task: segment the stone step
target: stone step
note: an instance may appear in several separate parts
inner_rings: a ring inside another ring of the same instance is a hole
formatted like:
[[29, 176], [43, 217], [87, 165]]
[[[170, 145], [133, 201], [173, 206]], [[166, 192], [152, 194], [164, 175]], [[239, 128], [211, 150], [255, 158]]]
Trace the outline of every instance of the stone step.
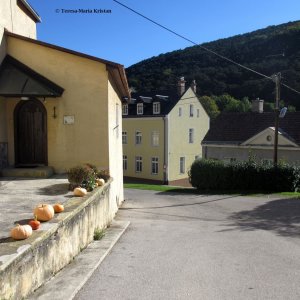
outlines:
[[48, 166], [39, 166], [41, 167], [27, 168], [6, 168], [2, 170], [1, 171], [1, 175], [4, 177], [9, 177], [38, 178], [47, 178], [51, 177], [54, 173], [54, 171], [52, 167]]

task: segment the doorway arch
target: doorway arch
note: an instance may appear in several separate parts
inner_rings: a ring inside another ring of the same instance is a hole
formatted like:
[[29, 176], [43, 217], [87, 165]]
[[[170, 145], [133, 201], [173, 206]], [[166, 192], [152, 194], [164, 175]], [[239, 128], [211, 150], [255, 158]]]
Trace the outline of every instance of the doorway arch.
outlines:
[[15, 163], [16, 167], [25, 167], [47, 165], [47, 112], [43, 104], [38, 99], [32, 99], [24, 101], [20, 101], [14, 111], [14, 124], [15, 158]]

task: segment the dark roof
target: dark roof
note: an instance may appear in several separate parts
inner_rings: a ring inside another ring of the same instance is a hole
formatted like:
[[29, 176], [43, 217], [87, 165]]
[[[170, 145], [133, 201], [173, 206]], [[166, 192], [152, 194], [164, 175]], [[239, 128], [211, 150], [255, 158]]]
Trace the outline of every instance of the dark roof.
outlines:
[[[123, 115], [124, 118], [153, 117], [159, 117], [166, 116], [172, 109], [181, 98], [183, 96], [178, 96], [177, 91], [164, 91], [133, 93], [131, 95], [131, 99], [128, 105], [128, 115]], [[160, 114], [153, 114], [153, 102], [160, 102]], [[143, 103], [143, 115], [137, 115], [137, 111], [136, 107], [138, 103]]]
[[29, 97], [33, 96], [38, 97], [58, 97], [62, 95], [64, 89], [43, 76], [36, 72], [17, 60], [7, 54], [0, 67], [0, 96], [11, 97]]
[[[221, 113], [211, 125], [209, 130], [203, 140], [203, 144], [215, 143], [232, 144], [240, 144], [264, 130], [275, 125], [275, 116], [273, 112], [258, 113], [254, 113]], [[300, 144], [300, 112], [287, 112], [284, 118], [279, 118], [279, 130], [284, 132], [298, 144]]]

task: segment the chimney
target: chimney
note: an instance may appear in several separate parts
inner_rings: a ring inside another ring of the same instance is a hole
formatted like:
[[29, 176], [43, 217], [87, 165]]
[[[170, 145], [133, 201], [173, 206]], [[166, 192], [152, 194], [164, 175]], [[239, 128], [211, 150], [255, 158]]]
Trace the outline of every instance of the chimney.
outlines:
[[191, 84], [191, 87], [195, 94], [196, 94], [197, 87], [196, 80], [193, 80]]
[[258, 99], [252, 100], [252, 112], [264, 113], [263, 112], [264, 100], [257, 98]]
[[177, 88], [178, 94], [179, 96], [183, 95], [183, 94], [185, 91], [185, 84], [186, 80], [185, 82], [184, 77], [180, 77], [179, 82], [178, 80]]

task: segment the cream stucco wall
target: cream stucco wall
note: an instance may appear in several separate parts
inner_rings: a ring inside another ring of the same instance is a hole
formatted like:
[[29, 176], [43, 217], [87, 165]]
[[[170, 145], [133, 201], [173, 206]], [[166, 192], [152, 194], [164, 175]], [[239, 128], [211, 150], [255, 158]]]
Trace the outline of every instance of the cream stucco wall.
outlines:
[[[191, 88], [189, 88], [184, 94], [169, 114], [169, 144], [168, 151], [169, 155], [168, 174], [169, 174], [168, 179], [169, 181], [181, 179], [188, 177], [188, 171], [196, 156], [202, 157], [202, 150], [201, 143], [209, 128], [209, 117], [205, 111]], [[181, 174], [180, 171], [180, 157], [185, 157], [185, 173]], [[189, 129], [194, 129], [194, 143], [189, 143]], [[190, 104], [194, 105], [194, 113], [193, 117], [190, 117]], [[182, 111], [182, 115], [179, 117], [179, 107]], [[199, 118], [197, 115], [197, 110], [199, 110]]]
[[[123, 118], [123, 131], [127, 132], [128, 143], [123, 145], [123, 151], [124, 155], [127, 155], [128, 163], [128, 169], [124, 171], [124, 176], [140, 178], [163, 181], [164, 179], [164, 119], [161, 117], [146, 117], [142, 118]], [[158, 174], [151, 174], [151, 157], [158, 157], [158, 167], [159, 169]], [[142, 156], [142, 172], [135, 172], [135, 156]], [[159, 146], [152, 146], [152, 132], [156, 130], [159, 134]], [[142, 131], [142, 143], [138, 145], [135, 144], [135, 135], [136, 131]]]
[[[248, 160], [250, 155], [258, 161], [266, 160], [273, 161], [273, 146], [267, 147], [263, 147], [247, 146], [241, 147], [243, 146], [222, 146], [204, 145], [203, 150], [206, 154], [206, 158], [217, 159], [219, 160], [230, 161], [231, 158], [235, 158], [235, 159], [240, 161], [244, 161]], [[294, 163], [300, 164], [300, 148], [295, 148], [287, 149], [283, 147], [279, 147], [278, 152], [278, 160], [281, 160], [285, 162]]]
[[108, 86], [108, 97], [109, 101], [108, 110], [108, 120], [109, 152], [109, 168], [110, 174], [113, 178], [111, 193], [112, 199], [116, 199], [114, 204], [120, 205], [124, 199], [123, 190], [123, 182], [122, 159], [122, 116], [121, 101], [114, 83], [113, 78], [109, 75]]
[[35, 39], [36, 39], [36, 24], [17, 4], [17, 0], [0, 0], [0, 27], [5, 28], [9, 31], [18, 34]]
[[[107, 166], [109, 159], [108, 130], [108, 76], [105, 65], [101, 63], [57, 50], [25, 41], [12, 37], [8, 37], [8, 53], [37, 72], [64, 88], [65, 90], [61, 98], [52, 99], [50, 98], [46, 99], [45, 107], [47, 111], [48, 129], [48, 165], [53, 166], [56, 172], [60, 173], [71, 167], [80, 163], [90, 162], [100, 167]], [[10, 166], [14, 164], [13, 118], [13, 113], [15, 106], [19, 100], [8, 99], [7, 104], [7, 117], [9, 144], [9, 160]], [[76, 122], [72, 125], [64, 125], [64, 116], [74, 116]], [[53, 117], [54, 111], [55, 106], [57, 118]]]
[[[270, 146], [274, 145], [274, 136], [275, 132], [274, 129], [270, 128], [267, 128], [267, 129], [263, 131], [259, 134], [245, 142], [245, 144], [249, 145], [250, 146], [259, 145], [263, 145]], [[278, 145], [285, 146], [291, 146], [295, 145], [294, 143], [279, 132], [278, 137]]]

